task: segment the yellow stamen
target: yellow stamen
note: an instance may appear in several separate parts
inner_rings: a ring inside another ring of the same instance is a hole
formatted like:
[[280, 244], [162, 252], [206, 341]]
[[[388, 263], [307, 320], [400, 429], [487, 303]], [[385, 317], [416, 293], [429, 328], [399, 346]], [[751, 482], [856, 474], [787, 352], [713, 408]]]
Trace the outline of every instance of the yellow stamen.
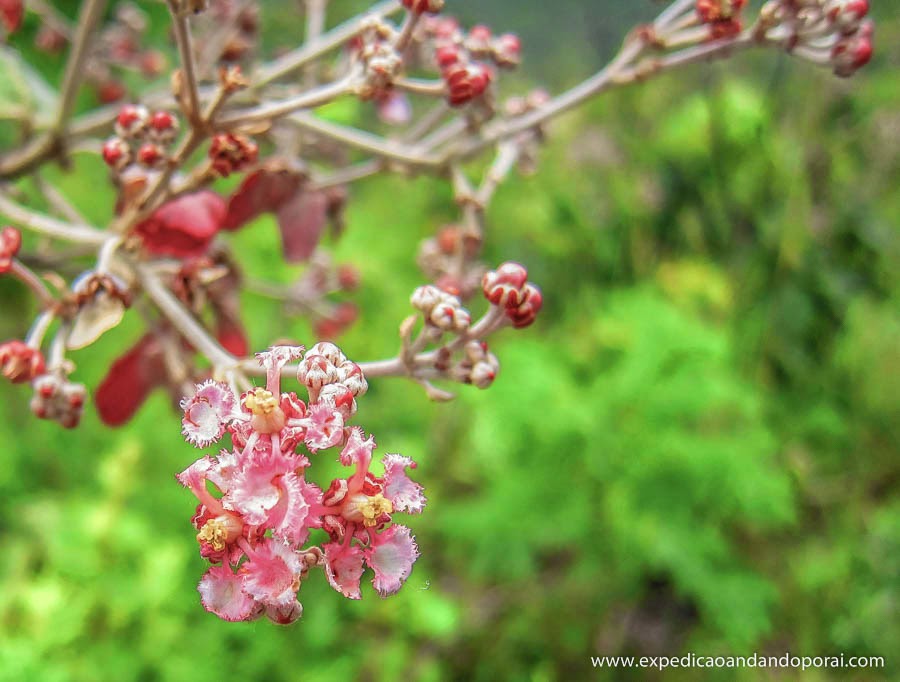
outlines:
[[379, 517], [385, 514], [389, 514], [393, 512], [393, 504], [380, 493], [373, 496], [357, 495], [352, 498], [349, 505], [345, 510], [345, 517], [357, 523], [362, 522], [365, 527], [371, 527], [377, 525]]
[[253, 429], [260, 433], [267, 434], [276, 433], [284, 427], [285, 421], [285, 416], [280, 406], [279, 398], [275, 396], [269, 391], [263, 388], [256, 388], [244, 398], [244, 405], [253, 415], [251, 423]]
[[232, 542], [240, 535], [242, 528], [240, 520], [232, 516], [225, 515], [211, 519], [204, 524], [197, 535], [198, 541], [207, 543], [211, 545], [215, 551], [219, 551], [223, 550], [228, 542]]
[[244, 404], [253, 414], [258, 416], [269, 415], [275, 410], [279, 408], [279, 401], [269, 390], [257, 387], [253, 392], [248, 394], [244, 400]]

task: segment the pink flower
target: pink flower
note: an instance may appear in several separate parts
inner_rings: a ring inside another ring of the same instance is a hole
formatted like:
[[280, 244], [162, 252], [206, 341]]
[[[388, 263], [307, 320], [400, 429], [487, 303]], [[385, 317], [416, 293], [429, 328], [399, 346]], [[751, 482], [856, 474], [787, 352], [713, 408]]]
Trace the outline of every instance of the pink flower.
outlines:
[[385, 468], [384, 481], [384, 496], [391, 501], [395, 511], [414, 513], [419, 513], [423, 511], [426, 502], [421, 485], [412, 481], [406, 474], [406, 468], [414, 468], [418, 465], [410, 458], [397, 454], [388, 454], [382, 459]]
[[289, 605], [296, 600], [296, 593], [299, 588], [301, 573], [305, 567], [301, 555], [282, 542], [271, 538], [264, 538], [248, 555], [249, 559], [239, 569], [242, 579], [242, 587], [244, 592], [263, 604], [278, 607]]
[[270, 451], [244, 456], [241, 468], [233, 474], [222, 504], [236, 512], [249, 524], [271, 529], [275, 536], [298, 545], [306, 541], [310, 525], [317, 525], [317, 519], [311, 516], [311, 509], [320, 502], [322, 493], [317, 487], [307, 482], [298, 474], [309, 462], [299, 455]]
[[353, 599], [361, 599], [360, 581], [366, 565], [374, 570], [373, 586], [383, 598], [397, 592], [410, 574], [414, 563], [419, 554], [414, 538], [405, 526], [395, 525], [378, 534], [371, 534], [371, 541], [366, 549], [347, 543], [333, 542], [325, 545], [326, 575], [331, 586], [346, 597]]
[[383, 598], [397, 592], [410, 574], [413, 564], [419, 555], [417, 546], [409, 528], [401, 525], [394, 525], [382, 533], [374, 536], [373, 543], [364, 553], [366, 562], [374, 571], [373, 585]]
[[[333, 540], [325, 546], [325, 562], [329, 583], [337, 590], [349, 598], [359, 599], [359, 583], [365, 563], [376, 573], [372, 583], [379, 593], [386, 596], [397, 591], [410, 573], [419, 552], [409, 531], [405, 526], [390, 525], [391, 514], [397, 511], [416, 513], [423, 511], [426, 501], [421, 486], [407, 478], [406, 467], [414, 468], [415, 464], [410, 458], [399, 455], [386, 455], [383, 459], [386, 474], [379, 479], [369, 471], [375, 444], [373, 437], [365, 438], [362, 429], [353, 428], [339, 459], [342, 464], [356, 469], [349, 479], [335, 479], [323, 497], [323, 526]], [[364, 549], [353, 544], [354, 539], [365, 543]]]
[[182, 400], [181, 407], [184, 412], [182, 433], [187, 441], [201, 448], [219, 440], [224, 434], [226, 425], [236, 417], [236, 398], [230, 388], [224, 384], [210, 380], [199, 385], [193, 397]]
[[358, 546], [336, 542], [324, 544], [325, 556], [325, 570], [329, 585], [349, 599], [361, 599], [360, 586], [361, 577], [364, 570], [363, 564], [364, 554], [363, 550]]
[[306, 427], [305, 443], [312, 453], [335, 446], [342, 442], [344, 435], [344, 419], [341, 413], [326, 403], [321, 403], [310, 406], [307, 418], [303, 422]]
[[198, 586], [201, 597], [201, 602], [206, 609], [224, 620], [232, 622], [249, 620], [259, 615], [262, 607], [249, 595], [243, 591], [243, 581], [242, 576], [235, 574], [228, 566], [212, 566], [205, 573]]

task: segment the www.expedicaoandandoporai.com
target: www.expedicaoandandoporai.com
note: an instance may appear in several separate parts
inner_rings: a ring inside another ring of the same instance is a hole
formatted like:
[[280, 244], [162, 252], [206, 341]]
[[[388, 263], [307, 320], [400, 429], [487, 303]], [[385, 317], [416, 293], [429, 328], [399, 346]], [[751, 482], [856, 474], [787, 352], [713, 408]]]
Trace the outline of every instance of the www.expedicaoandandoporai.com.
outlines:
[[883, 656], [848, 656], [841, 654], [834, 656], [798, 656], [786, 653], [779, 656], [754, 654], [747, 656], [708, 656], [689, 653], [681, 656], [634, 657], [630, 656], [591, 656], [591, 663], [594, 668], [634, 668], [662, 670], [680, 668], [711, 668], [718, 669], [741, 668], [776, 669], [794, 669], [803, 671], [813, 669], [875, 669], [884, 668], [885, 661]]

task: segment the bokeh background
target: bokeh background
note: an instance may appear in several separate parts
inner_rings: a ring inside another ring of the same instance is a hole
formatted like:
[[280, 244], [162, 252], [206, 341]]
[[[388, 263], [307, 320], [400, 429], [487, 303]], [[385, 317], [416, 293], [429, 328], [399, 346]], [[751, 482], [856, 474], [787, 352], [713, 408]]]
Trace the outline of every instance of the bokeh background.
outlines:
[[[886, 655], [885, 671], [808, 671], [802, 679], [895, 679], [900, 672], [900, 498], [900, 192], [900, 24], [886, 2], [874, 2], [878, 51], [872, 65], [848, 82], [772, 51], [677, 72], [640, 86], [613, 92], [553, 124], [538, 176], [513, 179], [500, 190], [491, 211], [486, 261], [520, 260], [544, 288], [546, 307], [535, 327], [496, 339], [502, 374], [490, 391], [462, 390], [453, 404], [429, 404], [418, 387], [397, 379], [374, 381], [356, 420], [376, 435], [381, 451], [398, 451], [416, 458], [430, 508], [410, 522], [423, 554], [403, 591], [383, 601], [367, 585], [362, 602], [344, 600], [317, 573], [303, 585], [304, 618], [293, 627], [224, 623], [202, 610], [195, 587], [204, 568], [189, 521], [195, 502], [172, 478], [199, 454], [181, 440], [178, 418], [162, 392], [123, 430], [105, 429], [89, 409], [81, 429], [70, 433], [30, 417], [27, 389], [0, 384], [0, 680], [49, 682], [191, 680], [445, 680], [698, 679], [699, 672], [595, 671], [590, 655], [769, 655]], [[448, 187], [439, 180], [386, 178], [353, 186], [346, 236], [333, 245], [336, 255], [362, 269], [361, 320], [340, 342], [356, 361], [392, 356], [410, 291], [422, 281], [413, 263], [419, 241], [457, 216]], [[523, 35], [526, 60], [510, 91], [541, 85], [557, 90], [589, 74], [613, 52], [628, 26], [660, 10], [653, 1], [448, 0], [448, 12]], [[97, 225], [108, 222], [114, 198], [97, 157], [79, 153], [71, 173], [48, 167], [44, 173]], [[266, 219], [231, 239], [250, 273], [289, 282], [300, 270], [279, 265], [275, 225]], [[275, 303], [248, 293], [242, 300], [251, 337], [258, 348], [279, 337], [313, 342], [307, 322], [283, 317]], [[141, 323], [133, 318], [75, 357], [79, 379], [94, 388], [113, 359], [141, 335]], [[0, 279], [0, 338], [22, 337], [34, 307], [18, 284]], [[263, 2], [267, 51], [296, 41], [301, 31], [292, 3]], [[36, 26], [29, 22], [12, 43], [31, 56], [47, 81], [58, 82], [64, 58], [37, 54], [31, 46]], [[794, 679], [797, 672], [713, 671], [707, 679]], [[141, 2], [162, 42], [166, 31], [162, 4]], [[335, 21], [366, 3], [332, 0]], [[60, 10], [74, 16], [77, 2], [59, 2]]]

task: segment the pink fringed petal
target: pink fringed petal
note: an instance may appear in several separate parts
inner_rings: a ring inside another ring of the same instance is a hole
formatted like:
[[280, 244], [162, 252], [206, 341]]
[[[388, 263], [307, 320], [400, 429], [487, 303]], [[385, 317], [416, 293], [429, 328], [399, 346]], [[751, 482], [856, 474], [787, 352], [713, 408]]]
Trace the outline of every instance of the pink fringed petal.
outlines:
[[240, 571], [243, 580], [242, 585], [245, 592], [267, 606], [286, 607], [296, 600], [296, 593], [299, 588], [300, 574], [303, 568], [303, 561], [298, 553], [280, 541], [266, 537], [253, 551], [249, 556], [249, 560], [242, 565]]
[[205, 487], [205, 481], [210, 470], [215, 466], [215, 462], [208, 456], [204, 456], [193, 463], [183, 471], [176, 475], [177, 480], [184, 486], [193, 490], [197, 490]]
[[304, 437], [304, 441], [309, 450], [314, 452], [332, 447], [340, 444], [343, 438], [344, 421], [342, 415], [331, 406], [322, 404], [310, 405], [308, 416], [305, 421], [307, 429]]
[[352, 599], [361, 599], [360, 582], [363, 571], [363, 562], [364, 554], [362, 549], [354, 545], [345, 546], [340, 543], [329, 543], [324, 545], [325, 555], [325, 572], [330, 585], [346, 597]]
[[384, 470], [384, 495], [392, 504], [395, 511], [413, 513], [419, 513], [423, 511], [426, 501], [421, 485], [411, 480], [406, 474], [406, 468], [416, 468], [416, 464], [411, 458], [397, 454], [388, 454], [383, 458]]
[[299, 459], [296, 455], [274, 452], [270, 447], [264, 451], [255, 450], [249, 458], [246, 452], [244, 460], [239, 471], [235, 472], [231, 480], [231, 485], [224, 498], [226, 508], [231, 508], [238, 512], [251, 524], [262, 524], [268, 521], [270, 513], [280, 501], [283, 492], [279, 483], [280, 477], [296, 470]]
[[346, 444], [340, 455], [340, 461], [343, 466], [357, 466], [366, 471], [372, 458], [372, 453], [375, 448], [376, 444], [372, 435], [367, 439], [363, 440], [364, 433], [361, 428], [355, 426], [351, 431]]
[[397, 592], [410, 574], [413, 564], [419, 555], [416, 543], [408, 528], [404, 526], [395, 525], [390, 527], [381, 534], [374, 536], [374, 546], [365, 551], [366, 563], [376, 572], [372, 583], [381, 596], [385, 597]]
[[182, 433], [187, 441], [198, 447], [205, 447], [221, 438], [225, 431], [226, 426], [235, 416], [236, 397], [226, 385], [209, 380], [198, 386], [195, 395], [182, 401], [181, 406], [184, 412]]
[[241, 576], [234, 574], [228, 566], [211, 566], [203, 576], [198, 586], [202, 604], [210, 612], [227, 621], [233, 622], [248, 620], [258, 614], [257, 602], [242, 590], [242, 580]]
[[279, 480], [279, 486], [281, 493], [281, 498], [276, 508], [270, 516], [267, 525], [273, 529], [275, 537], [284, 539], [296, 546], [303, 544], [308, 537], [311, 525], [315, 524], [317, 519], [311, 518], [310, 511], [313, 505], [319, 505], [323, 493], [315, 485], [307, 483], [293, 472], [282, 476]]

